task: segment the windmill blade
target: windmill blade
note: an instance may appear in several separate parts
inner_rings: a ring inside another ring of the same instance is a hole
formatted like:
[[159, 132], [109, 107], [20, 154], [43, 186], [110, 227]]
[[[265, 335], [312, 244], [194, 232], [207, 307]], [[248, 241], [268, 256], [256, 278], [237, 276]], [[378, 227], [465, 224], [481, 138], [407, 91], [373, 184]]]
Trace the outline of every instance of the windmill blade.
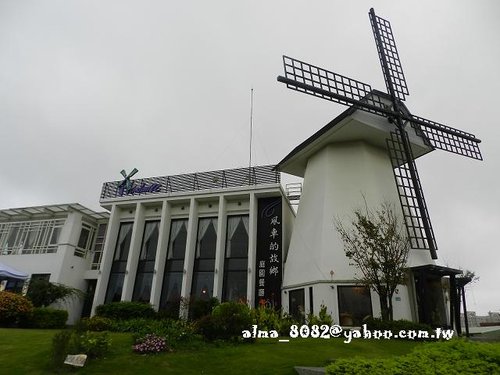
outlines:
[[[430, 251], [432, 259], [437, 259], [437, 246], [431, 223], [413, 156], [410, 147], [409, 152], [410, 156], [409, 161], [404, 150], [403, 137], [407, 136], [406, 131], [401, 132], [397, 127], [395, 131], [391, 132], [391, 137], [386, 140], [394, 174], [404, 218], [410, 242], [411, 248], [416, 249], [426, 249]], [[410, 166], [413, 170], [414, 174], [414, 179], [411, 175]]]
[[301, 92], [345, 105], [355, 105], [360, 109], [370, 112], [386, 116], [394, 114], [383, 101], [381, 97], [373, 92], [371, 86], [362, 82], [347, 77], [318, 67], [287, 56], [283, 56], [285, 77], [279, 76], [278, 81], [286, 84], [288, 88]]
[[410, 94], [409, 93], [401, 64], [390, 24], [390, 22], [375, 15], [374, 9], [372, 7], [369, 12], [370, 20], [383, 73], [388, 92], [392, 96], [404, 101], [406, 96]]
[[416, 133], [423, 138], [424, 142], [433, 147], [450, 152], [479, 160], [483, 160], [479, 147], [481, 140], [477, 139], [474, 135], [451, 127], [416, 116], [411, 115], [409, 118], [404, 118], [411, 122], [411, 126], [415, 129]]

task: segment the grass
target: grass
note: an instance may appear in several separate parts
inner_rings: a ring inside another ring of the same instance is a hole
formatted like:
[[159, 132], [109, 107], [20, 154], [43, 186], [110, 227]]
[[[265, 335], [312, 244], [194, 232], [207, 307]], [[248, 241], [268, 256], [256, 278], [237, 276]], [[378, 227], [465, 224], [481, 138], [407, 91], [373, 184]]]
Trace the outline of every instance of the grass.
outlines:
[[[346, 344], [340, 339], [323, 340], [319, 339], [291, 339], [289, 343], [279, 343], [276, 339], [260, 340], [254, 344], [228, 345], [201, 344], [198, 348], [182, 349], [172, 353], [145, 356], [133, 353], [131, 349], [132, 339], [131, 334], [111, 333], [112, 342], [111, 351], [105, 358], [91, 361], [82, 369], [68, 369], [68, 372], [76, 372], [82, 374], [126, 374], [149, 373], [190, 374], [294, 374], [293, 366], [324, 366], [333, 359], [360, 356], [366, 358], [382, 358], [409, 353], [419, 342], [387, 340], [378, 341], [370, 340], [359, 340]], [[0, 329], [0, 369], [3, 374], [51, 374], [55, 372], [48, 367], [52, 336], [59, 331], [51, 330]]]

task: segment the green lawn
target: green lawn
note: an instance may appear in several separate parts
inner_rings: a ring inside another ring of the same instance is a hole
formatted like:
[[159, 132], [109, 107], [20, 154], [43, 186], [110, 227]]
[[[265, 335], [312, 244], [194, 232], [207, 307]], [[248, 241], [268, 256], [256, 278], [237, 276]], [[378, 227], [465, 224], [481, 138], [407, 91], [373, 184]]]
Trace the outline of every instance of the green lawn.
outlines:
[[[194, 374], [294, 374], [293, 366], [325, 366], [329, 360], [337, 358], [350, 358], [354, 356], [361, 356], [366, 358], [385, 357], [409, 353], [413, 347], [419, 343], [407, 341], [387, 340], [377, 341], [359, 340], [346, 344], [340, 339], [323, 340], [319, 339], [291, 339], [289, 343], [279, 343], [276, 339], [260, 340], [254, 344], [226, 345], [200, 345], [200, 349], [178, 350], [176, 352], [145, 356], [134, 354], [131, 349], [132, 340], [130, 334], [111, 333], [112, 342], [111, 351], [105, 358], [88, 362], [85, 368], [69, 371], [84, 374], [132, 374], [145, 373]], [[52, 337], [58, 330], [0, 329], [0, 372], [4, 374], [53, 374], [48, 365]]]

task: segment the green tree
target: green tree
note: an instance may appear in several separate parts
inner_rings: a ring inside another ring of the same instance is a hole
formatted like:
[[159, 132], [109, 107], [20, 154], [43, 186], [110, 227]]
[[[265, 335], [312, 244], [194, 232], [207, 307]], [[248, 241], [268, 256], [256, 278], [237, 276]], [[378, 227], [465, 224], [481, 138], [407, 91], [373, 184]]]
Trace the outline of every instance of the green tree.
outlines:
[[344, 226], [340, 220], [336, 220], [335, 226], [343, 241], [345, 254], [360, 271], [362, 276], [357, 277], [359, 282], [375, 290], [379, 297], [383, 320], [393, 320], [393, 311], [392, 298], [398, 285], [405, 283], [406, 266], [410, 245], [406, 233], [406, 229], [395, 213], [393, 207], [385, 202], [379, 209], [371, 210], [367, 208], [363, 211], [357, 209], [354, 213], [355, 217], [351, 221], [349, 226]]
[[30, 281], [30, 284], [26, 296], [32, 302], [35, 307], [45, 307], [57, 301], [63, 301], [69, 299], [69, 298], [82, 297], [84, 293], [78, 289], [67, 286], [62, 284], [52, 283], [46, 280], [40, 279], [35, 279]]

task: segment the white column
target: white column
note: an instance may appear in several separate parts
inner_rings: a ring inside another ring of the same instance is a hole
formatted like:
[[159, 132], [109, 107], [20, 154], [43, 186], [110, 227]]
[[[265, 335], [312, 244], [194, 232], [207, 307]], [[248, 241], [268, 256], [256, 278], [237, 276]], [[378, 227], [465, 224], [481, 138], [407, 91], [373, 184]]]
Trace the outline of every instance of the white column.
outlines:
[[257, 218], [258, 202], [254, 192], [250, 192], [249, 209], [249, 228], [248, 263], [247, 286], [247, 298], [248, 302], [251, 307], [255, 306], [255, 295], [256, 271], [256, 257], [257, 235]]
[[[198, 222], [198, 209], [196, 200], [191, 197], [190, 202], [189, 215], [187, 233], [186, 252], [184, 264], [183, 281], [181, 291], [181, 297], [184, 299], [189, 299], [191, 290], [196, 245]], [[181, 310], [181, 317], [187, 317], [187, 310]]]
[[227, 225], [226, 202], [225, 198], [221, 195], [219, 198], [218, 221], [217, 235], [216, 250], [215, 265], [214, 274], [214, 284], [213, 289], [214, 293], [214, 297], [218, 298], [221, 302], [222, 295], [223, 281], [224, 271], [225, 249], [226, 230]]
[[154, 272], [153, 276], [150, 302], [157, 310], [159, 307], [166, 259], [168, 249], [169, 235], [171, 223], [171, 218], [169, 204], [164, 200], [162, 208], [158, 243], [155, 260]]
[[[50, 282], [62, 283], [68, 285], [68, 280], [73, 277], [68, 277], [67, 273], [72, 273], [71, 269], [69, 269], [71, 261], [74, 256], [74, 251], [76, 247], [82, 226], [82, 217], [81, 213], [70, 210], [64, 224], [59, 237], [59, 245], [57, 251], [58, 255], [54, 260], [60, 264], [52, 269], [53, 271], [50, 276]], [[73, 287], [76, 285], [70, 285]]]
[[141, 245], [144, 229], [145, 222], [144, 221], [145, 209], [142, 203], [137, 203], [136, 208], [132, 232], [131, 241], [128, 257], [125, 275], [121, 300], [124, 301], [131, 301], [135, 282], [138, 262], [141, 249]]
[[116, 243], [120, 226], [120, 217], [119, 208], [114, 204], [111, 209], [110, 217], [107, 226], [105, 241], [101, 261], [100, 268], [98, 272], [98, 276], [92, 309], [92, 316], [95, 312], [95, 308], [99, 305], [103, 304], [105, 300], [105, 297], [113, 260]]

